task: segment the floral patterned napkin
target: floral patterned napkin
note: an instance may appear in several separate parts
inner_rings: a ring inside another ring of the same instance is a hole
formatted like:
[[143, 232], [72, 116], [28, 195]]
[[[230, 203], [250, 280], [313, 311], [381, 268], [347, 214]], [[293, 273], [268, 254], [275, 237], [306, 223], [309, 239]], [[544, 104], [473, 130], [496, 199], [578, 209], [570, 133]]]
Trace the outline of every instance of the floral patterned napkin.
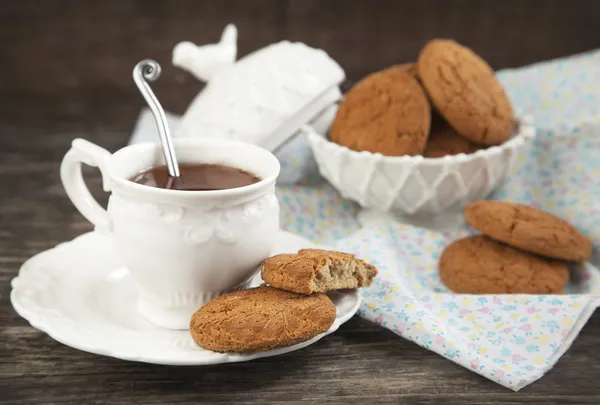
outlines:
[[513, 390], [518, 390], [543, 376], [569, 347], [600, 302], [600, 225], [600, 51], [498, 73], [518, 111], [533, 116], [538, 130], [538, 136], [528, 154], [521, 156], [516, 169], [504, 186], [490, 198], [530, 204], [565, 218], [593, 239], [595, 249], [590, 263], [572, 268], [573, 280], [564, 296], [490, 295], [479, 296], [450, 294], [440, 282], [437, 271], [437, 262], [443, 248], [453, 240], [472, 233], [463, 223], [455, 229], [443, 233], [387, 221], [373, 222], [362, 228], [354, 220], [360, 208], [343, 200], [326, 183], [315, 187], [280, 187], [279, 192], [283, 210], [283, 223], [287, 229], [338, 249], [354, 253], [378, 266], [381, 273], [372, 286], [363, 291], [364, 301], [359, 314], [426, 348]]

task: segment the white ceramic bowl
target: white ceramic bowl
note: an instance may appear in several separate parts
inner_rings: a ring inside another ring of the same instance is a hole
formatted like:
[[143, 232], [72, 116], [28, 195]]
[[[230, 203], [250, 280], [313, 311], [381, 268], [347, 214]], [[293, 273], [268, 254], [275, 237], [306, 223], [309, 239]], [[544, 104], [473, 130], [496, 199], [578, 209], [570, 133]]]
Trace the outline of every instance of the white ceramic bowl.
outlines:
[[437, 158], [425, 158], [421, 156], [403, 156], [393, 157], [364, 151], [358, 152], [327, 140], [325, 134], [320, 134], [310, 127], [304, 128], [320, 172], [344, 198], [354, 200], [364, 208], [397, 213], [402, 215], [425, 214], [439, 214], [451, 207], [462, 206], [470, 202], [483, 199], [500, 186], [513, 168], [517, 157], [536, 135], [531, 116], [520, 119], [519, 131], [508, 141], [501, 145], [487, 148], [468, 155], [462, 154]]

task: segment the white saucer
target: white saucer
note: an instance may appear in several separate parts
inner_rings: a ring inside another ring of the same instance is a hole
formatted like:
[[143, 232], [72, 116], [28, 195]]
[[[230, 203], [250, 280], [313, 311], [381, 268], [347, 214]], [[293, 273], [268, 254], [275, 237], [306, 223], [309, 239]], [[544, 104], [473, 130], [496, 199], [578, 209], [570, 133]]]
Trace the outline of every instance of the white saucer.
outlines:
[[[131, 276], [120, 262], [113, 248], [111, 238], [95, 232], [90, 232], [33, 257], [23, 264], [17, 277], [12, 280], [11, 302], [17, 313], [29, 321], [32, 326], [45, 332], [59, 342], [83, 351], [127, 360], [169, 365], [204, 365], [245, 361], [263, 357], [273, 356], [301, 349], [334, 332], [354, 315], [358, 309], [361, 299], [357, 289], [329, 294], [337, 308], [336, 320], [327, 332], [301, 344], [276, 350], [246, 355], [217, 353], [199, 348], [193, 341], [188, 331], [177, 331], [161, 329], [149, 323], [136, 312], [136, 290]], [[294, 253], [301, 248], [318, 247], [310, 241], [282, 230], [278, 245], [273, 253]], [[254, 284], [259, 285], [262, 281], [258, 273]]]

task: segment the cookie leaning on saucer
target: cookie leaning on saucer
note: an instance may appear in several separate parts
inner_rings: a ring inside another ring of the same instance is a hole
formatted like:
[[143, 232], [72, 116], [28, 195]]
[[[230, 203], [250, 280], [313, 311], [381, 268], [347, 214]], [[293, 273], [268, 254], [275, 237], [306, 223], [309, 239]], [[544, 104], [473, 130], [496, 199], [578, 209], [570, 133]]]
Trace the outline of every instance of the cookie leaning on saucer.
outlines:
[[190, 330], [193, 340], [202, 348], [219, 352], [229, 352], [246, 353], [270, 350], [293, 345], [309, 340], [329, 329], [336, 317], [336, 308], [332, 301], [324, 294], [305, 295], [284, 291], [264, 285], [259, 287], [230, 293], [217, 297], [199, 309], [193, 316], [190, 323]]
[[420, 79], [435, 107], [461, 136], [482, 145], [495, 145], [503, 143], [511, 137], [514, 129], [514, 114], [509, 100], [501, 84], [497, 79], [494, 72], [488, 64], [471, 50], [452, 40], [431, 40], [421, 51], [418, 60], [418, 71]]
[[297, 254], [284, 254], [276, 255], [265, 260], [262, 267], [261, 274], [263, 280], [274, 287], [293, 292], [307, 294], [336, 290], [366, 287], [370, 285], [378, 272], [374, 266], [347, 253], [316, 249], [300, 249]]
[[391, 68], [368, 75], [350, 89], [340, 104], [330, 130], [330, 140], [353, 150], [380, 153], [387, 156], [418, 155], [422, 153], [430, 130], [431, 108], [423, 89], [415, 77], [408, 73], [411, 69], [407, 66], [403, 68]]
[[592, 246], [591, 241], [570, 224], [560, 218], [531, 206], [507, 202], [486, 200], [472, 203], [466, 205], [464, 211], [466, 221], [469, 225], [492, 238], [522, 250], [551, 258], [573, 261], [585, 261], [591, 256]]
[[439, 273], [441, 281], [453, 292], [464, 294], [553, 294], [560, 293], [565, 288], [569, 281], [569, 270], [566, 262], [545, 258], [519, 250], [491, 239], [484, 235], [477, 235], [458, 240], [446, 247], [441, 256], [439, 264]]

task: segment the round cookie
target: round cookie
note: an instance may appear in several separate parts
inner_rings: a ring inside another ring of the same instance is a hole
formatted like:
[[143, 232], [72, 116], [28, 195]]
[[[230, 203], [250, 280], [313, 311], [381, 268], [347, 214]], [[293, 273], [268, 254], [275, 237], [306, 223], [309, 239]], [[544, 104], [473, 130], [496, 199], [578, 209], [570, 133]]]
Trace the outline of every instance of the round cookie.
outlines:
[[262, 279], [271, 286], [288, 291], [299, 293], [310, 294], [317, 292], [325, 292], [342, 289], [348, 289], [366, 287], [370, 286], [378, 271], [374, 266], [348, 253], [318, 249], [300, 249], [297, 254], [281, 254], [265, 259], [261, 271]]
[[327, 331], [336, 319], [336, 307], [326, 294], [303, 295], [285, 291], [264, 285], [259, 287], [225, 294], [210, 301], [194, 313], [190, 322], [190, 332], [194, 341], [202, 348], [219, 352], [234, 352], [243, 353], [265, 351], [301, 343]]
[[418, 60], [418, 71], [420, 79], [435, 107], [460, 135], [476, 143], [484, 145], [495, 145], [503, 143], [511, 137], [514, 127], [514, 112], [502, 85], [497, 79], [494, 72], [488, 64], [471, 50], [451, 40], [432, 40], [421, 50]]
[[554, 294], [562, 292], [569, 281], [569, 272], [566, 262], [545, 258], [519, 250], [491, 239], [483, 235], [477, 235], [458, 240], [447, 246], [440, 257], [439, 266], [439, 273], [441, 281], [453, 292], [463, 294], [503, 294], [507, 293], [522, 294]]
[[[418, 74], [418, 70], [417, 63], [407, 63], [403, 64], [394, 65], [385, 69], [381, 71], [393, 77], [395, 75], [400, 72], [403, 72], [416, 79], [419, 84], [423, 90], [426, 98], [431, 107], [431, 103], [427, 94], [421, 83], [420, 78]], [[430, 107], [431, 115], [435, 113]]]
[[592, 242], [582, 234], [574, 227], [560, 218], [531, 206], [507, 202], [486, 200], [472, 203], [466, 205], [464, 211], [466, 221], [469, 225], [492, 238], [525, 251], [552, 258], [573, 261], [585, 261], [591, 256]]
[[416, 155], [422, 154], [429, 134], [431, 117], [431, 108], [424, 91], [416, 78], [400, 68], [386, 70], [374, 73], [362, 79], [348, 92], [340, 104], [330, 130], [330, 140], [354, 150], [381, 154], [389, 156]]
[[461, 136], [449, 125], [440, 117], [436, 114], [434, 114], [431, 131], [423, 155], [427, 158], [440, 158], [448, 155], [467, 154], [473, 153], [482, 148], [482, 147]]

